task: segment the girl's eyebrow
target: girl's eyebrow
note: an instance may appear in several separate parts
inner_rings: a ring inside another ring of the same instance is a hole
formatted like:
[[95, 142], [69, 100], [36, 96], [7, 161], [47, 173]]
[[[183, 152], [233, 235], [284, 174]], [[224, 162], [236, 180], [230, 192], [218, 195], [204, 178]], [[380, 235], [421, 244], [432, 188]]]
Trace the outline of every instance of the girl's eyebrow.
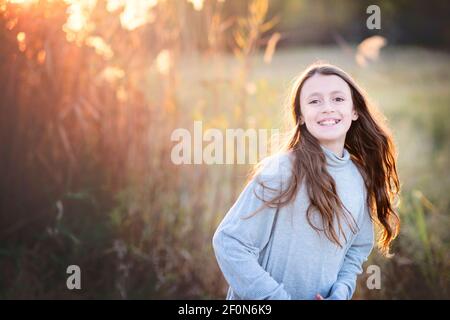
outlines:
[[310, 94], [310, 96], [309, 94], [307, 98], [310, 98], [317, 95], [317, 96], [321, 96], [322, 94], [318, 92], [314, 92]]
[[[318, 96], [322, 96], [322, 93], [318, 92], [314, 92], [310, 94], [310, 96], [309, 94], [307, 98], [310, 98], [317, 95]], [[344, 94], [344, 92], [339, 90], [333, 90], [335, 91], [331, 91], [330, 94]]]
[[334, 90], [336, 91], [332, 91], [331, 94], [336, 94], [337, 93], [344, 94], [344, 92], [339, 90]]

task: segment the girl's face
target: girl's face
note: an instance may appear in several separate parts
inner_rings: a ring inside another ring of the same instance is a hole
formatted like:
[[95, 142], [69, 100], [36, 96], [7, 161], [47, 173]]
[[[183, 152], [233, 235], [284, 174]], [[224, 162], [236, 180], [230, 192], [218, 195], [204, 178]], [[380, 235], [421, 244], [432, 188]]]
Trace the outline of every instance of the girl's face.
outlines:
[[335, 75], [327, 75], [315, 74], [304, 82], [300, 94], [301, 116], [301, 122], [305, 123], [308, 131], [323, 145], [341, 156], [344, 145], [346, 134], [350, 127], [352, 122], [358, 118], [357, 113], [353, 106], [352, 97], [349, 85], [341, 78]]

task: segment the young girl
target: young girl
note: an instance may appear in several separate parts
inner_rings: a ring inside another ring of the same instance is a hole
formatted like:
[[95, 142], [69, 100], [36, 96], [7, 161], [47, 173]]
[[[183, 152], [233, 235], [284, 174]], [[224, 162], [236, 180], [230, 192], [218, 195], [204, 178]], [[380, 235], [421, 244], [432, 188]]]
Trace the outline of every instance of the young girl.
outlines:
[[264, 160], [235, 203], [228, 212], [213, 236], [213, 247], [220, 268], [229, 284], [227, 299], [351, 299], [355, 289], [357, 275], [362, 272], [362, 265], [367, 259], [373, 247], [374, 240], [373, 221], [381, 227], [377, 245], [385, 255], [389, 255], [389, 245], [399, 232], [399, 219], [394, 210], [393, 202], [399, 191], [399, 185], [393, 141], [383, 124], [382, 117], [370, 106], [364, 93], [347, 73], [333, 65], [317, 63], [310, 66], [294, 83], [290, 103], [295, 127], [285, 147], [279, 153]]

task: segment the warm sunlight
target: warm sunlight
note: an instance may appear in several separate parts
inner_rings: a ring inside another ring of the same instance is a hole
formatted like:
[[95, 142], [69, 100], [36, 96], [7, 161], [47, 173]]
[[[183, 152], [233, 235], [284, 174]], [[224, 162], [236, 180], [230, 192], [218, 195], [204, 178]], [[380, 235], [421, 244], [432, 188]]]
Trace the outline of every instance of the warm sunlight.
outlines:
[[203, 8], [204, 0], [189, 0], [187, 1], [191, 2], [195, 10], [199, 11]]
[[39, 0], [7, 0], [7, 2], [14, 4], [30, 4], [39, 2]]
[[133, 30], [147, 23], [150, 23], [154, 21], [155, 17], [151, 11], [152, 8], [157, 5], [158, 1], [156, 0], [136, 0], [132, 1], [124, 1], [124, 9], [121, 14], [120, 19], [121, 23], [124, 28], [129, 30]]
[[450, 298], [450, 239], [450, 143], [450, 36], [448, 20], [450, 1], [433, 0], [383, 1], [267, 0], [0, 0], [0, 78], [2, 82], [0, 105], [0, 299], [141, 299], [145, 300], [210, 299], [364, 299], [385, 300]]
[[19, 50], [23, 52], [24, 51], [26, 50], [26, 44], [25, 40], [26, 38], [26, 34], [23, 32], [19, 32], [16, 37], [18, 42], [19, 48]]

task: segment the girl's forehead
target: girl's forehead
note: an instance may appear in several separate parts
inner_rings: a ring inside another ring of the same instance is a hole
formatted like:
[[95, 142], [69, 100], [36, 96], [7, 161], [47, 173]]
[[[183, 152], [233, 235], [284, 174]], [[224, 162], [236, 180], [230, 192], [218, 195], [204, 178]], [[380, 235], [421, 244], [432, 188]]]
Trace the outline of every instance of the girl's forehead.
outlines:
[[318, 94], [327, 95], [336, 92], [340, 92], [350, 94], [350, 88], [346, 81], [345, 81], [340, 77], [336, 75], [328, 75], [316, 74], [306, 80], [303, 85], [300, 93], [302, 97], [307, 97], [314, 94]]

